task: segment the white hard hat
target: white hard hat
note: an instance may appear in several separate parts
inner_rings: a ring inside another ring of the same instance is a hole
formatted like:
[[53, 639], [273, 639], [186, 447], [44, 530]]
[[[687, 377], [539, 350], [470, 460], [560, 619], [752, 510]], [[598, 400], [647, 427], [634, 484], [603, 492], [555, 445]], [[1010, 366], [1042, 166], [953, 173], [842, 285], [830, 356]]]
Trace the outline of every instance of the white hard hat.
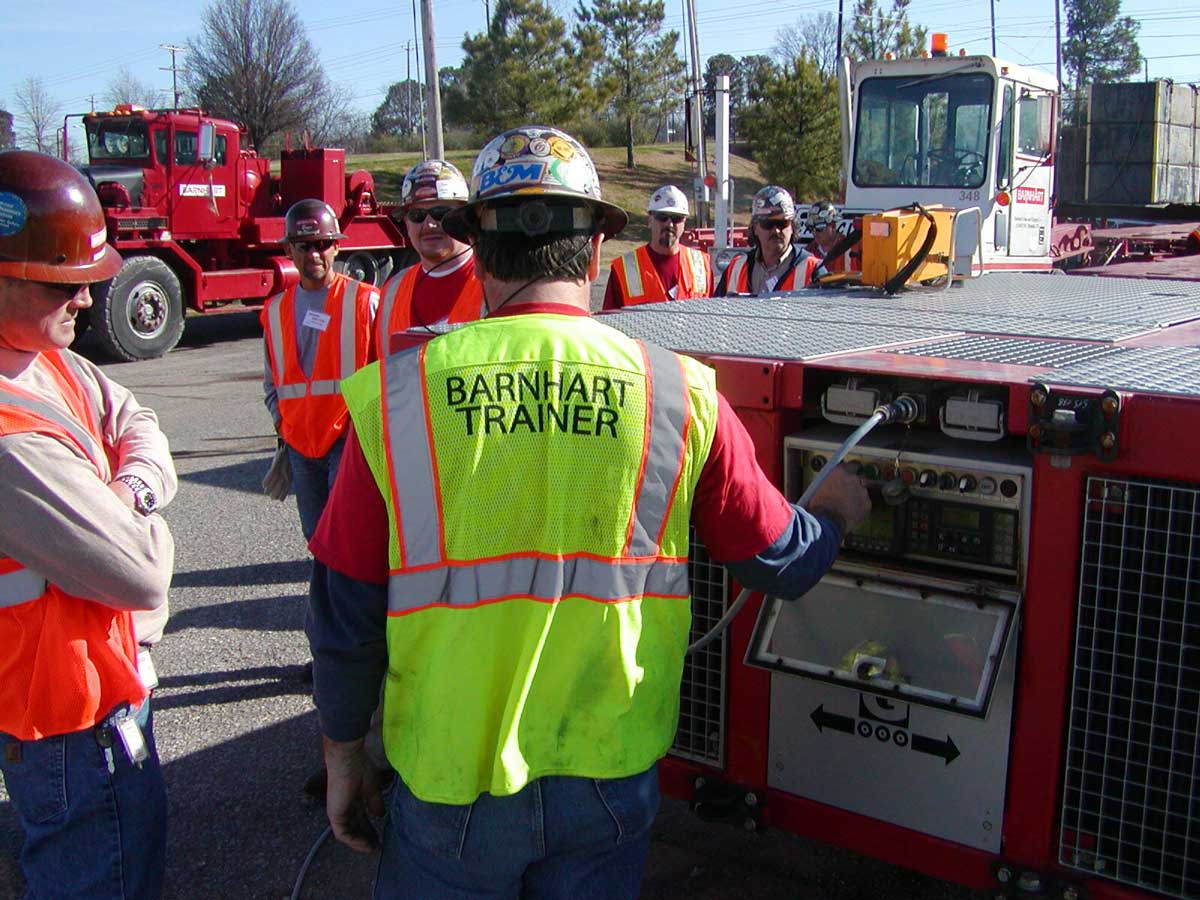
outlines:
[[401, 204], [406, 207], [412, 203], [429, 200], [444, 200], [466, 202], [468, 198], [468, 188], [466, 180], [454, 165], [444, 160], [430, 159], [421, 162], [412, 167], [404, 177], [401, 188]]
[[673, 185], [664, 185], [653, 192], [648, 202], [647, 213], [661, 212], [689, 216], [690, 212], [687, 198], [683, 191]]
[[791, 220], [795, 217], [795, 206], [791, 195], [787, 190], [777, 185], [768, 185], [758, 191], [753, 198], [751, 212], [753, 218], [779, 216]]

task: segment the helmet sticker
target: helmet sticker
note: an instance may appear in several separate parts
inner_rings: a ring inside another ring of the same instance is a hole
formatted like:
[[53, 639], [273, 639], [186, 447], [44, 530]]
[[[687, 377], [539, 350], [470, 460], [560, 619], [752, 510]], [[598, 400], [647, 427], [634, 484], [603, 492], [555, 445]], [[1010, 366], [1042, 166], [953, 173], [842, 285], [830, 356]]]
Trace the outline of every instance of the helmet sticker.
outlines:
[[543, 138], [535, 138], [530, 141], [529, 146], [529, 151], [531, 155], [542, 157], [549, 155], [550, 151], [550, 147], [548, 141]]
[[576, 151], [570, 142], [558, 136], [552, 135], [549, 139], [550, 151], [555, 157], [566, 162], [572, 160], [576, 155]]
[[515, 162], [502, 165], [481, 175], [477, 194], [482, 197], [501, 187], [514, 187], [524, 185], [536, 185], [541, 183], [548, 165], [543, 162]]
[[0, 236], [9, 236], [19, 233], [24, 227], [28, 217], [28, 210], [23, 200], [16, 194], [0, 190]]
[[517, 133], [509, 135], [507, 139], [500, 146], [499, 151], [500, 155], [505, 158], [510, 158], [521, 155], [525, 150], [528, 144], [528, 139], [525, 135]]

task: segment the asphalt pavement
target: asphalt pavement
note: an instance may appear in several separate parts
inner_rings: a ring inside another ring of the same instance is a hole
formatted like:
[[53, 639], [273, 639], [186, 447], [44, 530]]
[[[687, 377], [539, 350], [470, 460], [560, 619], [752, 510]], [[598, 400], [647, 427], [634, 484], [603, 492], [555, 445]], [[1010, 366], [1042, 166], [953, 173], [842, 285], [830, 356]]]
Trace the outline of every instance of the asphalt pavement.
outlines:
[[[171, 444], [180, 477], [180, 492], [164, 513], [177, 541], [176, 568], [170, 595], [172, 619], [154, 657], [162, 684], [154, 696], [155, 730], [170, 797], [166, 896], [172, 900], [290, 898], [299, 870], [325, 826], [324, 810], [301, 793], [302, 782], [320, 763], [316, 717], [302, 669], [309, 656], [301, 624], [308, 577], [308, 559], [293, 501], [274, 502], [259, 488], [276, 441], [261, 400], [262, 344], [255, 312], [233, 312], [190, 318], [182, 344], [162, 360], [107, 364], [87, 334], [78, 348], [157, 411]], [[766, 900], [968, 900], [982, 895], [775, 830], [753, 835], [732, 824], [701, 822], [682, 801], [667, 799], [656, 823], [642, 896], [647, 900], [713, 900], [743, 896]], [[299, 897], [333, 900], [369, 897], [375, 861], [328, 840], [317, 850]], [[0, 898], [18, 898], [24, 891], [17, 861], [21, 839], [15, 813], [0, 789]]]

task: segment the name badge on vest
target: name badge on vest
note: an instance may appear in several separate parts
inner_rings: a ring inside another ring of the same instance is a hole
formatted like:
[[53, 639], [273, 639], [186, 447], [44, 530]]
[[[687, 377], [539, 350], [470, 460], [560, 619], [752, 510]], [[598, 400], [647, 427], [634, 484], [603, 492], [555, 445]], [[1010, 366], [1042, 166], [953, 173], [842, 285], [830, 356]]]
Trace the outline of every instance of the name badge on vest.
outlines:
[[303, 326], [323, 332], [327, 329], [331, 319], [331, 315], [315, 310], [310, 310], [306, 312], [302, 323]]

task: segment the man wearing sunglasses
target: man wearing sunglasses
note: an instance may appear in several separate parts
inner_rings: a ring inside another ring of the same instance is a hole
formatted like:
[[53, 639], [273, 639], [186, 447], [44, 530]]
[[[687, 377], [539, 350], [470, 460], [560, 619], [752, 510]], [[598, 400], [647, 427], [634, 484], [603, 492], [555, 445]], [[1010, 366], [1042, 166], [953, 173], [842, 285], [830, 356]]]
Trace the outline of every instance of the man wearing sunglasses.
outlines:
[[[380, 294], [376, 287], [352, 279], [334, 270], [339, 240], [343, 238], [335, 211], [320, 199], [305, 199], [292, 204], [285, 217], [285, 240], [290, 259], [299, 273], [299, 283], [266, 300], [261, 315], [265, 341], [264, 403], [271, 414], [277, 434], [286, 447], [304, 540], [310, 540], [326, 503], [339, 466], [349, 416], [338, 383], [377, 357], [374, 329]], [[324, 792], [324, 772], [316, 772], [305, 781], [304, 792], [318, 796]], [[324, 566], [313, 560], [313, 581], [324, 579]]]
[[814, 255], [793, 244], [794, 201], [788, 191], [778, 185], [767, 185], [753, 197], [749, 238], [750, 248], [746, 253], [736, 256], [723, 273], [716, 291], [717, 296], [738, 294], [760, 296], [796, 290], [809, 284], [819, 260]]
[[153, 685], [148, 653], [138, 651], [144, 620], [134, 623], [134, 613], [160, 613], [156, 629], [163, 625], [175, 546], [165, 521], [154, 512], [172, 498], [178, 485], [167, 441], [153, 413], [91, 363], [70, 351], [77, 315], [91, 306], [90, 285], [114, 277], [122, 261], [106, 240], [104, 212], [88, 180], [65, 162], [35, 152], [0, 152], [0, 473], [5, 507], [0, 526], [0, 769], [26, 836], [20, 859], [28, 896], [121, 900], [162, 896], [165, 849], [166, 792], [154, 740], [148, 690]]
[[401, 212], [408, 242], [418, 255], [418, 263], [394, 275], [384, 286], [376, 340], [382, 355], [388, 353], [390, 336], [411, 328], [422, 328], [445, 322], [459, 323], [478, 320], [483, 310], [482, 288], [475, 276], [474, 256], [470, 245], [454, 239], [441, 228], [445, 215], [468, 200], [468, 186], [458, 168], [443, 160], [425, 160], [408, 170], [401, 187]]
[[603, 304], [605, 310], [640, 304], [712, 296], [713, 274], [708, 255], [700, 250], [682, 246], [680, 240], [689, 212], [687, 196], [673, 184], [659, 187], [650, 197], [647, 208], [650, 233], [649, 243], [614, 260], [612, 264]]

